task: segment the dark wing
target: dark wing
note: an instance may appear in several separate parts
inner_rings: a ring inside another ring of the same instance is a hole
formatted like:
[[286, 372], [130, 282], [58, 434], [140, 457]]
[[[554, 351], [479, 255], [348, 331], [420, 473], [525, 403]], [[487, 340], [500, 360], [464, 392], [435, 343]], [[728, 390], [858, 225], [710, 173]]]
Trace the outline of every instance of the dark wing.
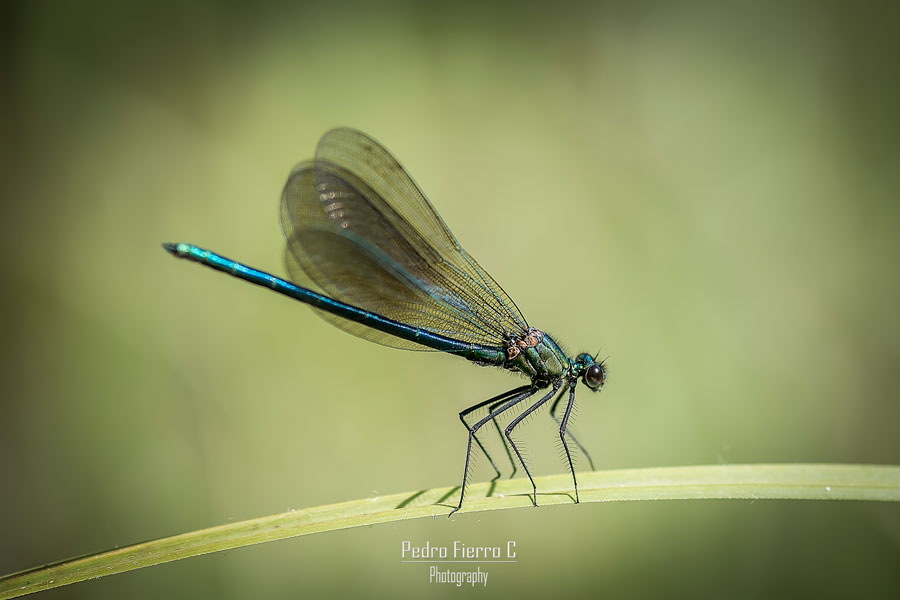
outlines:
[[[361, 132], [342, 128], [327, 132], [318, 143], [315, 160], [298, 165], [290, 175], [282, 196], [281, 219], [286, 240], [285, 263], [292, 280], [349, 304], [457, 340], [491, 346], [502, 346], [510, 334], [523, 334], [529, 327], [511, 299], [460, 245], [402, 166], [379, 144]], [[426, 350], [430, 349], [317, 310], [329, 322], [364, 339], [399, 348]]]

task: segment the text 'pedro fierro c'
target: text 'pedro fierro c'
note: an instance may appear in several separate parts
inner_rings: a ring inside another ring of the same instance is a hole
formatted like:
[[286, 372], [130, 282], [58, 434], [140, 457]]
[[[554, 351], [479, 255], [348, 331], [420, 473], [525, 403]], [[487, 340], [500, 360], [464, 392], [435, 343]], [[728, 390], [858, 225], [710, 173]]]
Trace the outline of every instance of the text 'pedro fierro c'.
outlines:
[[433, 545], [428, 542], [421, 546], [415, 546], [409, 541], [403, 540], [401, 544], [401, 557], [404, 562], [426, 562], [449, 561], [484, 562], [516, 562], [516, 541], [507, 541], [505, 546], [480, 546], [468, 545], [458, 540], [454, 541], [452, 547]]

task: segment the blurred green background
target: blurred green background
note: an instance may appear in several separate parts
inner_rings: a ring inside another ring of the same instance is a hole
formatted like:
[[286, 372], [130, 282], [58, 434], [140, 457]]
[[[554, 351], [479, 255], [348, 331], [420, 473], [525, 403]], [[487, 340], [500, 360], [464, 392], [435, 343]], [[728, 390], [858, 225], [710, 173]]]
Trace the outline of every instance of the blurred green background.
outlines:
[[[358, 127], [381, 141], [404, 163], [467, 249], [510, 293], [531, 323], [550, 332], [571, 350], [609, 354], [610, 383], [599, 396], [581, 392], [576, 428], [601, 468], [755, 462], [899, 463], [900, 274], [899, 4], [821, 2], [632, 4], [328, 3], [247, 6], [201, 2], [87, 2], [2, 3], [3, 290], [3, 384], [0, 445], [0, 572], [6, 573], [59, 559], [293, 508], [458, 483], [466, 440], [457, 412], [520, 381], [449, 356], [391, 350], [342, 334], [299, 304], [166, 255], [159, 242], [188, 240], [281, 275], [278, 199], [289, 168], [311, 156], [320, 135], [337, 124]], [[490, 568], [488, 592], [500, 596], [592, 591], [606, 597], [678, 595], [717, 596], [897, 597], [900, 592], [900, 510], [886, 504], [705, 501], [568, 506], [420, 521], [307, 537], [193, 559], [47, 592], [46, 597], [294, 598], [309, 595], [452, 596], [462, 590], [428, 583], [425, 566], [400, 563], [400, 543], [497, 545], [516, 540], [520, 563]], [[522, 432], [537, 473], [562, 472], [552, 421], [540, 416]], [[490, 476], [482, 459], [475, 480]]]

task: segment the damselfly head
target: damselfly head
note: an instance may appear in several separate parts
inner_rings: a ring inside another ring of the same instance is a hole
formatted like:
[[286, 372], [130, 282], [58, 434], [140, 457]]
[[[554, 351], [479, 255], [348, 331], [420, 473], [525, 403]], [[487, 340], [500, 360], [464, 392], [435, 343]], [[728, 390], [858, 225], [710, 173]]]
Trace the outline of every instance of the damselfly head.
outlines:
[[581, 368], [581, 374], [583, 382], [587, 387], [593, 391], [598, 391], [602, 388], [606, 381], [607, 375], [607, 370], [603, 361], [597, 362], [594, 357], [586, 353], [581, 353], [576, 358], [576, 362]]

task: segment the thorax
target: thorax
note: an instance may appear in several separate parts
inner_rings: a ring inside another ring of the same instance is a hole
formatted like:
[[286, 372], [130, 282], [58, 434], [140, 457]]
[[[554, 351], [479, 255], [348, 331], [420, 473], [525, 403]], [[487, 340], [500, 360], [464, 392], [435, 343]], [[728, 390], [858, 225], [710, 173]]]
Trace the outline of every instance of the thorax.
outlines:
[[507, 358], [505, 368], [523, 373], [532, 380], [549, 381], [557, 379], [567, 373], [570, 369], [570, 362], [563, 351], [551, 337], [539, 330], [531, 328], [525, 336], [514, 336], [509, 340], [506, 350]]

